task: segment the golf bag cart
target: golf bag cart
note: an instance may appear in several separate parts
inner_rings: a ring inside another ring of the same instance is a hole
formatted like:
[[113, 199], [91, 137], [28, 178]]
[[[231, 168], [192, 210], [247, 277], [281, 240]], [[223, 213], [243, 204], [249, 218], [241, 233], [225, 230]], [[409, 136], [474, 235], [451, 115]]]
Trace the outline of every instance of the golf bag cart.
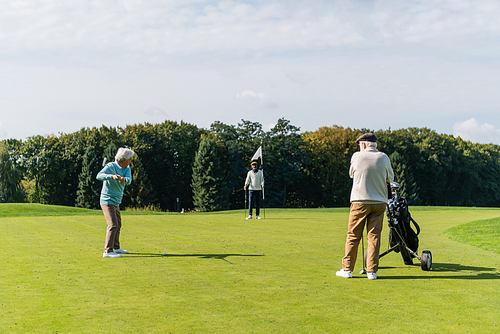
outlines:
[[[423, 250], [421, 257], [417, 256], [417, 251], [419, 244], [418, 234], [420, 233], [420, 227], [411, 216], [408, 210], [408, 205], [406, 199], [397, 195], [396, 190], [400, 185], [395, 182], [391, 182], [388, 186], [388, 191], [391, 196], [387, 203], [387, 216], [389, 228], [389, 249], [379, 255], [379, 259], [393, 251], [397, 253], [401, 253], [403, 260], [406, 265], [413, 265], [413, 258], [417, 258], [420, 262], [422, 271], [430, 271], [432, 266], [432, 259], [431, 252], [427, 250]], [[411, 224], [415, 226], [416, 232], [412, 229]]]

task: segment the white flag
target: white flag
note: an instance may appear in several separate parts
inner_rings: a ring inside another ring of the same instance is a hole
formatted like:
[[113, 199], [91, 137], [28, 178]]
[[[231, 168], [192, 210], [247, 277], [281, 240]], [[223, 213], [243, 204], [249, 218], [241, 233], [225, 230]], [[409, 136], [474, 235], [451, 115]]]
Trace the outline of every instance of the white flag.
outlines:
[[262, 146], [260, 146], [253, 156], [251, 160], [256, 160], [262, 157]]

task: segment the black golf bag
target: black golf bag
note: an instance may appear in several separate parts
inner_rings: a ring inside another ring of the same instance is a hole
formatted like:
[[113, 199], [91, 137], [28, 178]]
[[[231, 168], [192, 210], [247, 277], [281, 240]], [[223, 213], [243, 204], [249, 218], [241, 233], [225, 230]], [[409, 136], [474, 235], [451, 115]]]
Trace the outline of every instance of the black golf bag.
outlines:
[[[421, 268], [426, 271], [430, 270], [432, 265], [431, 251], [423, 251], [421, 257], [416, 254], [419, 246], [419, 240], [418, 236], [420, 232], [420, 227], [412, 217], [408, 209], [408, 204], [406, 199], [397, 195], [396, 190], [400, 185], [394, 181], [388, 187], [389, 191], [389, 199], [387, 203], [387, 216], [389, 228], [389, 249], [378, 256], [380, 258], [393, 251], [397, 253], [401, 253], [403, 260], [406, 265], [412, 265], [415, 257], [421, 262]], [[412, 224], [415, 227], [416, 231], [412, 228]]]
[[[403, 197], [397, 196], [391, 199], [392, 203], [388, 205], [393, 207], [392, 211], [392, 215], [394, 220], [394, 224], [399, 224], [400, 230], [403, 238], [406, 244], [412, 251], [416, 253], [418, 249], [419, 244], [419, 240], [418, 236], [420, 232], [420, 227], [411, 216], [406, 199]], [[396, 245], [398, 241], [398, 237], [395, 232], [395, 229], [389, 229], [389, 244], [391, 248]], [[395, 248], [395, 252], [399, 252], [399, 248]], [[415, 227], [416, 231], [412, 228], [411, 223]], [[412, 258], [415, 256], [411, 256]]]

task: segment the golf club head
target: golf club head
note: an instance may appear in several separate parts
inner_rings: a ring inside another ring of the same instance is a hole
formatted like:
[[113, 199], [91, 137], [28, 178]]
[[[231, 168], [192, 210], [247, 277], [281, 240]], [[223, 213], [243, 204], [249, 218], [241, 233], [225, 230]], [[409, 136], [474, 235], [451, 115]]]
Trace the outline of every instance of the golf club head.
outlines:
[[400, 187], [399, 183], [395, 182], [391, 182], [390, 185], [390, 187], [396, 189]]
[[367, 273], [365, 269], [363, 268], [359, 273], [359, 274], [363, 275], [361, 274], [366, 274]]
[[105, 156], [102, 163], [103, 168], [106, 164], [107, 159]]

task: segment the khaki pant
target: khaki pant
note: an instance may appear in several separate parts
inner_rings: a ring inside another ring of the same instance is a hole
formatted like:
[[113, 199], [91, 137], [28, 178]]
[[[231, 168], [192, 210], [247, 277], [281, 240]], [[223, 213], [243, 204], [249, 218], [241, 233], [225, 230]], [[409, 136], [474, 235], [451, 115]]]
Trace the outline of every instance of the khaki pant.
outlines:
[[120, 210], [119, 206], [109, 205], [101, 205], [107, 224], [107, 231], [105, 245], [105, 252], [113, 252], [113, 249], [120, 249], [120, 244], [119, 240], [121, 227], [121, 217]]
[[347, 235], [345, 247], [345, 255], [342, 260], [343, 269], [347, 271], [354, 271], [355, 264], [357, 257], [359, 243], [362, 237], [365, 224], [366, 222], [368, 248], [367, 246], [367, 259], [366, 268], [367, 272], [377, 272], [379, 263], [380, 240], [383, 224], [383, 220], [386, 207], [385, 203], [368, 204], [358, 203], [351, 203]]

